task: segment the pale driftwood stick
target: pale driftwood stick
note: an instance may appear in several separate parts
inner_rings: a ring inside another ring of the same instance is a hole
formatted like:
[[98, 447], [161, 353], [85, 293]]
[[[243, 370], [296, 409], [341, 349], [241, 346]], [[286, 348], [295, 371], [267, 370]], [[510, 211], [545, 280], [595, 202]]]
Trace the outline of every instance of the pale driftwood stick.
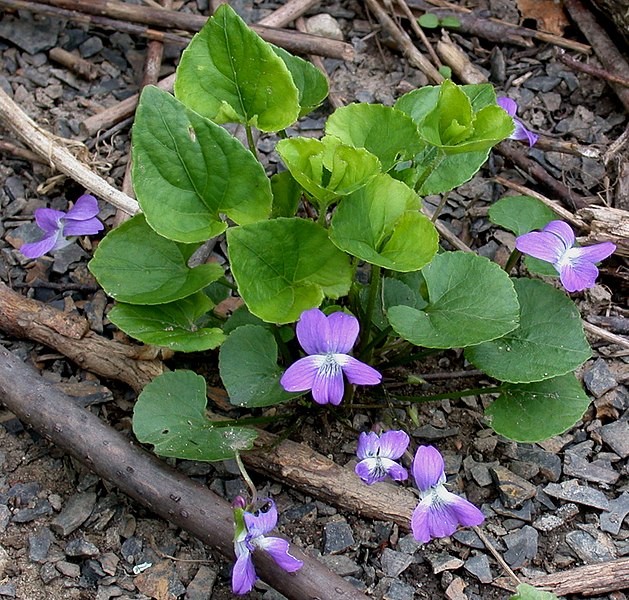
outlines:
[[625, 87], [629, 87], [629, 79], [620, 76], [598, 67], [581, 62], [575, 59], [561, 51], [558, 55], [559, 60], [568, 66], [573, 69], [593, 76]]
[[15, 144], [4, 139], [0, 139], [0, 152], [9, 154], [18, 159], [41, 164], [49, 164], [47, 160], [29, 150]]
[[453, 43], [446, 31], [442, 31], [442, 39], [437, 42], [437, 52], [444, 63], [449, 66], [457, 77], [466, 84], [478, 84], [487, 82], [487, 77], [476, 67], [471, 62], [467, 55], [457, 45]]
[[525, 186], [509, 180], [500, 176], [495, 176], [493, 179], [498, 183], [519, 193], [533, 197], [539, 200], [543, 203], [564, 220], [570, 223], [576, 227], [585, 230], [589, 229], [588, 225], [581, 219], [575, 216], [569, 211], [563, 207], [557, 202], [552, 200], [541, 194]]
[[585, 331], [598, 338], [607, 341], [607, 342], [621, 346], [625, 348], [629, 348], [629, 339], [612, 333], [605, 329], [592, 324], [586, 321], [583, 321], [583, 326]]
[[[564, 0], [564, 5], [570, 16], [588, 40], [601, 63], [609, 72], [629, 80], [629, 64], [623, 54], [619, 51], [603, 28], [599, 25], [591, 12], [587, 10], [580, 0]], [[629, 111], [629, 88], [610, 81], [610, 85], [627, 111]]]
[[92, 63], [84, 59], [78, 55], [67, 51], [59, 47], [54, 47], [49, 52], [49, 58], [54, 61], [64, 66], [81, 77], [87, 80], [93, 80], [98, 77], [99, 73], [98, 68]]
[[587, 146], [574, 142], [562, 140], [542, 134], [540, 134], [536, 143], [536, 148], [546, 151], [550, 151], [597, 159], [601, 157], [601, 150], [592, 146]]
[[[95, 415], [79, 406], [66, 395], [52, 386], [21, 360], [0, 346], [0, 398], [7, 408], [26, 424], [67, 453], [72, 455], [100, 477], [111, 482], [124, 493], [167, 521], [185, 530], [230, 560], [234, 560], [233, 549], [234, 528], [231, 508], [227, 502], [214, 493], [175, 470], [139, 447], [124, 435], [105, 424]], [[263, 551], [254, 552], [253, 557], [258, 575], [268, 584], [291, 600], [368, 600], [352, 584], [331, 571], [320, 562], [291, 545], [290, 552], [305, 563], [296, 573], [286, 573]]]
[[439, 72], [421, 52], [416, 48], [408, 34], [400, 28], [379, 3], [378, 0], [366, 0], [366, 4], [376, 17], [382, 26], [393, 38], [403, 52], [411, 65], [420, 70], [434, 83], [439, 84], [445, 79]]
[[[439, 234], [455, 248], [462, 251], [471, 253], [475, 252], [461, 240], [442, 222], [437, 219], [433, 223]], [[432, 219], [434, 213], [430, 211], [426, 205], [423, 205], [421, 211], [427, 216]]]
[[318, 4], [321, 0], [289, 0], [273, 12], [259, 21], [258, 25], [277, 28], [284, 27], [307, 12], [311, 8]]
[[621, 256], [629, 257], [629, 211], [602, 206], [592, 206], [579, 210], [577, 214], [581, 217], [588, 223], [590, 231], [586, 240], [587, 244], [610, 241], [616, 244], [617, 248], [616, 253]]
[[[69, 10], [74, 10], [88, 14], [104, 16], [126, 21], [168, 29], [178, 29], [196, 33], [201, 29], [207, 20], [206, 16], [163, 9], [157, 10], [147, 7], [108, 0], [41, 0], [41, 3]], [[350, 61], [354, 59], [355, 53], [351, 44], [314, 35], [301, 33], [294, 30], [274, 28], [257, 25], [249, 25], [253, 30], [265, 40], [293, 52], [304, 54], [313, 54]]]
[[[133, 115], [137, 107], [140, 95], [137, 93], [83, 120], [80, 125], [82, 135], [86, 138], [91, 137], [101, 130], [107, 129], [119, 122]], [[168, 92], [172, 92], [175, 80], [175, 73], [172, 74], [157, 82], [157, 87]]]
[[98, 197], [129, 214], [139, 213], [139, 206], [136, 201], [111, 186], [103, 179], [78, 160], [64, 147], [54, 140], [52, 135], [36, 125], [4, 91], [0, 88], [0, 119], [4, 125], [17, 135], [28, 147], [48, 161], [50, 165], [72, 178]]
[[82, 368], [108, 379], [121, 380], [138, 392], [165, 369], [160, 359], [172, 357], [172, 351], [149, 346], [135, 346], [107, 339], [89, 330], [89, 326], [86, 320], [78, 315], [66, 313], [37, 301], [25, 297], [13, 291], [4, 284], [0, 282], [0, 329], [13, 336], [20, 338], [27, 338], [49, 346], [66, 356]]
[[405, 0], [397, 0], [397, 3], [402, 13], [408, 20], [413, 31], [421, 41], [429, 55], [434, 65], [437, 69], [442, 66], [440, 60], [424, 32], [423, 28], [419, 24]]

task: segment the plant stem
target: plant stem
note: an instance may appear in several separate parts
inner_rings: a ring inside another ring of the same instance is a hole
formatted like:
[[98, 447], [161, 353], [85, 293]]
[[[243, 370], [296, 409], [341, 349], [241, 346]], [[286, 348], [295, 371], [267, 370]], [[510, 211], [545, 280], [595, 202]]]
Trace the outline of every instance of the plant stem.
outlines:
[[418, 180], [415, 184], [415, 189], [416, 191], [420, 190], [422, 186], [428, 178], [437, 167], [443, 159], [445, 157], [445, 153], [439, 149], [438, 149], [435, 157], [431, 164], [427, 167]]
[[248, 145], [250, 150], [255, 157], [255, 158], [259, 160], [258, 156], [255, 142], [253, 138], [252, 128], [249, 124], [245, 124], [245, 128]]
[[522, 254], [519, 250], [515, 249], [510, 255], [504, 268], [505, 271], [508, 275], [518, 261]]
[[238, 291], [237, 285], [234, 284], [224, 277], [222, 277], [216, 282], [234, 291]]
[[444, 207], [446, 203], [447, 199], [449, 195], [449, 191], [443, 194], [437, 207], [431, 218], [432, 223], [436, 222], [436, 221]]
[[385, 340], [392, 331], [392, 327], [389, 325], [375, 336], [371, 340], [365, 347], [359, 356], [360, 359], [364, 359], [365, 355], [370, 352], [371, 352], [374, 347], [382, 341]]
[[251, 493], [251, 505], [255, 505], [257, 500], [257, 490], [246, 470], [242, 461], [239, 453], [237, 451], [235, 454], [235, 459], [238, 466], [240, 472]]
[[407, 364], [416, 360], [420, 360], [426, 357], [442, 351], [444, 349], [431, 348], [427, 348], [416, 353], [400, 357], [387, 362], [377, 366], [382, 369], [384, 369]]
[[360, 346], [359, 353], [362, 354], [369, 344], [373, 313], [380, 283], [381, 266], [376, 265], [372, 265], [371, 270], [371, 275], [367, 302], [362, 329], [364, 333]]
[[327, 214], [327, 206], [324, 206], [320, 204], [318, 209], [318, 213], [317, 222], [320, 225], [325, 228], [327, 224], [326, 220]]
[[448, 392], [440, 394], [424, 396], [398, 396], [392, 395], [392, 397], [399, 401], [412, 402], [426, 402], [443, 400], [490, 393], [497, 393], [506, 388], [506, 384], [501, 386], [493, 386], [481, 388], [473, 388], [455, 392]]

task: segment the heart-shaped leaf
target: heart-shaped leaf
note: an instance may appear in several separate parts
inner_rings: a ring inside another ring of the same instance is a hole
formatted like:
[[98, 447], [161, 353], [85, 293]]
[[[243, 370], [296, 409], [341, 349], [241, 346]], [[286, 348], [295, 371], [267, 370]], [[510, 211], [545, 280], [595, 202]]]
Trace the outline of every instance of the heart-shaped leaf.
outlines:
[[236, 453], [250, 449], [257, 435], [253, 429], [231, 426], [221, 426], [216, 422], [210, 421], [206, 415], [206, 384], [203, 378], [190, 371], [183, 370], [163, 373], [146, 386], [138, 398], [134, 408], [133, 429], [136, 436], [141, 443], [153, 444], [155, 453], [162, 456], [201, 461], [215, 461], [233, 458]]
[[519, 236], [534, 230], [541, 229], [551, 221], [557, 218], [552, 210], [539, 200], [530, 196], [522, 195], [517, 196], [506, 196], [500, 199], [489, 208], [489, 218], [493, 223], [510, 231]]

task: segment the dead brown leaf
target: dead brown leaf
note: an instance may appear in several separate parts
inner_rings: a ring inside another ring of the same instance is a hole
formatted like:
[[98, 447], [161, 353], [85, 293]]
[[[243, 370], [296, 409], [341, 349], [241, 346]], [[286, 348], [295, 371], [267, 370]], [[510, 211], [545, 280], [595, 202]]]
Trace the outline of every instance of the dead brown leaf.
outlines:
[[537, 24], [538, 30], [557, 35], [562, 36], [565, 28], [570, 24], [564, 12], [562, 0], [517, 0], [517, 4], [520, 12], [522, 21], [529, 19], [534, 20]]

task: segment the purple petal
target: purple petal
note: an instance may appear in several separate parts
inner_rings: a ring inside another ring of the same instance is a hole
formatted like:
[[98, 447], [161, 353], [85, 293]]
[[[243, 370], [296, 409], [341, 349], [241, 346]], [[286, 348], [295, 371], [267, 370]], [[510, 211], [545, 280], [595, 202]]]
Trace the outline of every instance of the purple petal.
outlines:
[[35, 220], [38, 226], [46, 233], [52, 233], [61, 229], [61, 225], [60, 221], [66, 216], [63, 212], [52, 209], [44, 208], [39, 208], [35, 210]]
[[569, 249], [575, 244], [575, 236], [571, 227], [565, 222], [559, 220], [555, 220], [550, 222], [544, 227], [542, 231], [551, 233], [560, 239], [564, 247], [564, 251]]
[[578, 260], [567, 262], [560, 267], [560, 280], [565, 289], [569, 292], [574, 292], [593, 287], [598, 276], [598, 269], [595, 264], [587, 260]]
[[267, 537], [257, 540], [257, 546], [269, 553], [278, 566], [287, 572], [293, 572], [299, 570], [303, 565], [303, 561], [296, 558], [289, 553], [289, 542], [281, 538], [275, 537]]
[[99, 212], [99, 208], [97, 200], [93, 195], [85, 194], [78, 198], [73, 207], [69, 210], [65, 216], [66, 220], [77, 220], [81, 221], [90, 219], [97, 216]]
[[399, 430], [391, 430], [383, 433], [379, 438], [380, 451], [379, 455], [393, 460], [400, 458], [406, 450], [410, 442], [410, 439], [406, 432]]
[[54, 231], [47, 234], [44, 238], [37, 242], [23, 244], [20, 248], [20, 252], [25, 256], [32, 259], [42, 256], [54, 248], [56, 244], [58, 235], [58, 231]]
[[520, 252], [550, 263], [553, 265], [559, 261], [565, 250], [563, 242], [556, 236], [549, 232], [530, 232], [516, 238], [516, 247]]
[[428, 543], [432, 538], [429, 519], [430, 508], [427, 502], [421, 501], [414, 510], [411, 519], [411, 527], [414, 538], [423, 543]]
[[424, 492], [437, 485], [445, 480], [445, 466], [443, 458], [437, 449], [432, 446], [422, 446], [418, 446], [412, 465], [412, 471], [418, 488]]
[[257, 510], [253, 513], [246, 511], [243, 515], [248, 534], [247, 539], [252, 540], [258, 537], [263, 536], [276, 527], [278, 517], [277, 510], [274, 500], [269, 499], [260, 500], [264, 505], [262, 509]]
[[336, 365], [330, 369], [321, 369], [316, 373], [312, 387], [312, 392], [313, 398], [317, 403], [322, 404], [330, 403], [334, 405], [340, 404], [344, 394], [344, 386], [343, 373], [340, 366]]
[[369, 485], [386, 478], [386, 473], [378, 469], [378, 459], [374, 457], [370, 457], [360, 461], [355, 467], [355, 472], [360, 478], [364, 482]]
[[63, 235], [67, 237], [71, 237], [85, 235], [93, 235], [104, 229], [104, 226], [99, 219], [94, 217], [86, 220], [80, 220], [64, 221], [63, 231]]
[[443, 489], [440, 495], [445, 504], [461, 526], [476, 526], [481, 524], [485, 518], [482, 512], [473, 504], [464, 498]]
[[342, 368], [349, 382], [353, 384], [364, 385], [376, 385], [380, 383], [382, 378], [381, 374], [376, 370], [370, 366], [350, 356], [341, 354], [334, 354], [335, 358]]
[[517, 109], [517, 103], [510, 98], [506, 97], [497, 97], [497, 104], [507, 112], [511, 117], [515, 116]]
[[367, 433], [362, 431], [358, 439], [357, 454], [358, 459], [366, 459], [364, 458], [375, 456], [380, 446], [378, 435], [374, 432]]
[[572, 256], [576, 256], [580, 260], [587, 260], [594, 263], [600, 262], [608, 257], [616, 251], [616, 245], [610, 242], [605, 242], [603, 243], [595, 244], [590, 246], [573, 248], [569, 254], [569, 258], [570, 262], [573, 262]]
[[323, 312], [315, 308], [302, 312], [296, 327], [296, 334], [300, 344], [307, 354], [326, 354], [328, 345], [326, 342], [329, 337], [328, 322], [326, 317]]
[[408, 479], [408, 473], [407, 469], [400, 465], [396, 462], [386, 458], [382, 458], [381, 460], [387, 471], [388, 476], [394, 480], [398, 481], [402, 481]]
[[339, 353], [345, 354], [350, 351], [356, 341], [359, 331], [359, 324], [357, 319], [353, 316], [339, 311], [333, 313], [327, 317], [329, 338], [326, 340], [327, 352]]
[[314, 355], [302, 358], [293, 363], [284, 373], [280, 379], [280, 383], [285, 390], [289, 392], [295, 392], [306, 391], [312, 389], [318, 370], [324, 358], [320, 355]]
[[514, 132], [511, 134], [510, 139], [519, 140], [526, 140], [531, 148], [535, 143], [536, 143], [539, 137], [537, 134], [535, 134], [525, 127], [523, 123], [518, 119], [513, 119], [515, 127]]
[[233, 567], [232, 574], [232, 589], [234, 594], [243, 595], [249, 592], [253, 587], [257, 578], [250, 552], [247, 551], [240, 555], [237, 559]]

